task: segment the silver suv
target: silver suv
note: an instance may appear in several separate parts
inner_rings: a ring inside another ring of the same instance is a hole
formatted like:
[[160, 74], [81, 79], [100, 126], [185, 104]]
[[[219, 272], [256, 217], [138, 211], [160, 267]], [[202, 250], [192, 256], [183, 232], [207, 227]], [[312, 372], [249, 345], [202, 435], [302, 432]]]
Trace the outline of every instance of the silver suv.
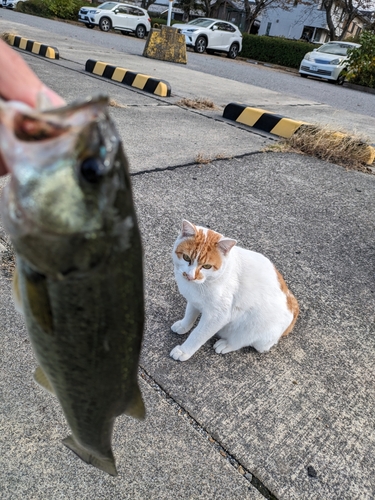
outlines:
[[111, 29], [119, 30], [124, 34], [133, 33], [139, 38], [143, 38], [147, 35], [151, 28], [151, 20], [147, 11], [134, 5], [109, 1], [102, 4], [98, 8], [87, 7], [83, 7], [79, 10], [78, 21], [83, 23], [89, 28], [93, 28], [97, 25], [103, 31], [107, 32]]

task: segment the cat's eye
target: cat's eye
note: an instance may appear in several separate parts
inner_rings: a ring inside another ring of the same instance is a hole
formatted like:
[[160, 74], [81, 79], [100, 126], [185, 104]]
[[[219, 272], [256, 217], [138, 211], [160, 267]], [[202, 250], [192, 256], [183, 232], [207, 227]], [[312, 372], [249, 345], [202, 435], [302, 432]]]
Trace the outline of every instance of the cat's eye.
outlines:
[[183, 255], [183, 259], [188, 262], [190, 263], [191, 261], [190, 257], [188, 255], [184, 254]]
[[202, 266], [204, 269], [208, 269], [212, 268], [212, 265], [207, 264]]

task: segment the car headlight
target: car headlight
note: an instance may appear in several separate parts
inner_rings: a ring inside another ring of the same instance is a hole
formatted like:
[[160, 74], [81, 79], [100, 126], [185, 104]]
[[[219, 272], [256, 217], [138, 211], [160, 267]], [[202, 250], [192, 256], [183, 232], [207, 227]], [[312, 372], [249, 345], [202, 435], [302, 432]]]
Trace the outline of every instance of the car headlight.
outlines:
[[335, 59], [331, 61], [330, 62], [331, 65], [339, 65], [341, 63], [342, 59], [338, 58], [336, 59]]
[[199, 29], [187, 29], [186, 32], [188, 33], [192, 33], [197, 31]]
[[310, 61], [311, 59], [311, 52], [310, 52], [306, 54], [303, 59]]

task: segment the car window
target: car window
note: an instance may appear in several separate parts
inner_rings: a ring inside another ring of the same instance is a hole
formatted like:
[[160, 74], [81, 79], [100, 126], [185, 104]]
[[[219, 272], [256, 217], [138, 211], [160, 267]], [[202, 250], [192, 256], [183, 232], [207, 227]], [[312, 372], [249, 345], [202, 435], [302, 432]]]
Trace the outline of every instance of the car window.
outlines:
[[218, 22], [219, 23], [215, 23], [212, 27], [213, 28], [215, 28], [221, 31], [224, 31], [224, 23]]
[[118, 13], [123, 14], [129, 14], [130, 8], [122, 6], [119, 6], [116, 10]]
[[113, 8], [117, 6], [117, 3], [113, 2], [107, 2], [97, 7], [97, 9], [106, 10], [112, 10]]
[[208, 27], [212, 24], [213, 20], [211, 19], [202, 18], [198, 18], [186, 24], [193, 25], [195, 25], [203, 27]]
[[223, 27], [221, 29], [228, 32], [234, 32], [235, 30], [235, 28], [231, 25], [227, 23], [222, 23]]
[[348, 49], [351, 48], [355, 47], [354, 45], [350, 45], [337, 43], [332, 43], [321, 46], [317, 50], [317, 52], [323, 53], [334, 54], [332, 55], [346, 56], [347, 54]]
[[143, 11], [139, 10], [141, 9], [134, 8], [130, 8], [129, 10], [129, 14], [131, 15], [138, 16], [142, 16], [144, 15]]

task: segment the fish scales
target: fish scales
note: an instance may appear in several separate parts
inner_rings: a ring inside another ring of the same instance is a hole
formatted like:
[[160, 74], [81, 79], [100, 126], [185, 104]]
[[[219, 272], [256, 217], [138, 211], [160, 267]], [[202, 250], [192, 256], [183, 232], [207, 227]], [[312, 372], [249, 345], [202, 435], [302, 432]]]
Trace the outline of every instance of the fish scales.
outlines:
[[50, 112], [38, 113], [11, 103], [0, 103], [0, 150], [12, 175], [3, 200], [3, 217], [16, 251], [18, 276], [16, 286], [31, 342], [39, 365], [34, 378], [57, 396], [72, 433], [63, 442], [84, 460], [113, 475], [117, 474], [111, 446], [112, 432], [115, 418], [124, 412], [138, 418], [144, 418], [144, 407], [137, 381], [138, 365], [142, 339], [144, 316], [142, 248], [132, 197], [128, 165], [115, 129], [106, 111], [107, 100], [101, 97]]

